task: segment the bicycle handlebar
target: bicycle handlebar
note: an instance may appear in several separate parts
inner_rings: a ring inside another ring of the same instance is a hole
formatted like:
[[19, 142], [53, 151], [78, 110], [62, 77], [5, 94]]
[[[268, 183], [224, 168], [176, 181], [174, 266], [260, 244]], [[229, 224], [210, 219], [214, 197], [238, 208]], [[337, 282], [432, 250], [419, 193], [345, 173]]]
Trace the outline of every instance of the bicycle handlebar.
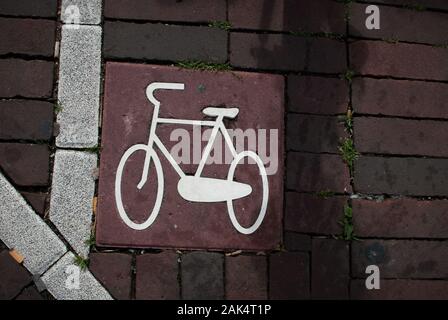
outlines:
[[172, 83], [154, 82], [147, 86], [146, 93], [148, 100], [156, 106], [160, 105], [160, 101], [157, 100], [154, 96], [154, 91], [161, 89], [170, 90], [184, 90], [185, 86], [183, 83]]

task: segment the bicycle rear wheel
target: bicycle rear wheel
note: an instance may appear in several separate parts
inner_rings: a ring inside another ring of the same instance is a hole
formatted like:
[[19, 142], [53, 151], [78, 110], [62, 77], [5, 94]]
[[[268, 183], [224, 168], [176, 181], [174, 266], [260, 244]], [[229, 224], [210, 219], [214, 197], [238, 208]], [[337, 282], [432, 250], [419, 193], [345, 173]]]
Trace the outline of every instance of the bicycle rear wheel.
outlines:
[[260, 157], [255, 153], [251, 151], [243, 151], [234, 158], [232, 162], [229, 170], [227, 179], [233, 181], [236, 168], [242, 159], [246, 157], [251, 158], [255, 161], [258, 166], [260, 177], [261, 177], [263, 190], [262, 191], [262, 198], [261, 207], [258, 215], [256, 220], [251, 226], [246, 228], [241, 225], [236, 217], [234, 210], [233, 201], [235, 200], [227, 200], [227, 207], [229, 216], [232, 223], [236, 230], [241, 233], [248, 235], [253, 233], [259, 228], [263, 221], [266, 213], [268, 201], [269, 192], [269, 188], [266, 170], [262, 161]]

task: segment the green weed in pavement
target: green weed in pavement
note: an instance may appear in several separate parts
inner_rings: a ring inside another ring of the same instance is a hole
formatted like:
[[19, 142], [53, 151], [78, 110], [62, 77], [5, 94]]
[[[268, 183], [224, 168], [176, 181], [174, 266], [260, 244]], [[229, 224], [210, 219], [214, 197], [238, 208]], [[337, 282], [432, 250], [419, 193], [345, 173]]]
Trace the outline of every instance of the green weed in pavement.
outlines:
[[202, 61], [193, 60], [191, 61], [182, 61], [177, 63], [176, 66], [183, 68], [196, 70], [207, 71], [223, 71], [232, 70], [232, 68], [229, 63], [218, 64], [216, 63], [210, 63]]
[[339, 240], [340, 239], [348, 241], [357, 240], [357, 239], [354, 233], [353, 218], [353, 211], [351, 206], [347, 205], [344, 208], [344, 216], [342, 220], [338, 222], [343, 228], [343, 232], [341, 236], [339, 236]]
[[226, 31], [231, 29], [232, 25], [227, 21], [213, 21], [209, 23], [209, 27], [217, 28], [219, 29], [226, 30]]
[[82, 270], [86, 270], [88, 266], [89, 262], [89, 260], [77, 255], [74, 260], [75, 265], [76, 265]]
[[355, 160], [359, 157], [359, 153], [356, 150], [352, 139], [348, 138], [345, 138], [339, 147], [339, 150], [343, 159], [346, 163], [348, 166], [350, 170], [350, 172], [353, 172], [353, 165]]

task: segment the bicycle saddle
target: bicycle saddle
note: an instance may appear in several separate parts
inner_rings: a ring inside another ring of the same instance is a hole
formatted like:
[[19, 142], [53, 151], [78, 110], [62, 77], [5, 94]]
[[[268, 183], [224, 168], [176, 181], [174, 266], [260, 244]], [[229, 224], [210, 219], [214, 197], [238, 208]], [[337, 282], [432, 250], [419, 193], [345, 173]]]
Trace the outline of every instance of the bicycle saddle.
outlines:
[[239, 113], [239, 109], [237, 108], [220, 108], [212, 107], [208, 107], [202, 110], [202, 111], [205, 115], [213, 117], [217, 117], [222, 115], [223, 117], [232, 119], [236, 117]]

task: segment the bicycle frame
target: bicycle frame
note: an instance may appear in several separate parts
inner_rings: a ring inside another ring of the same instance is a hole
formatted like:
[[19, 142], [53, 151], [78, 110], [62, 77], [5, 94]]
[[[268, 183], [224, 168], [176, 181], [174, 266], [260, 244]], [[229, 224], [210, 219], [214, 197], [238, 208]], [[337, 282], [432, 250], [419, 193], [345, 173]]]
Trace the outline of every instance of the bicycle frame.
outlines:
[[[234, 159], [237, 155], [237, 151], [233, 145], [232, 140], [223, 121], [223, 116], [218, 116], [215, 121], [188, 120], [164, 118], [159, 118], [160, 102], [153, 96], [153, 92], [158, 89], [184, 90], [184, 84], [166, 83], [153, 83], [147, 87], [147, 97], [154, 105], [154, 109], [148, 142], [148, 150], [152, 149], [154, 144], [156, 145], [182, 179], [186, 175], [164, 145], [162, 141], [156, 136], [156, 129], [158, 124], [175, 124], [212, 127], [212, 132], [209, 140], [205, 148], [194, 177], [200, 177], [213, 146], [213, 145], [220, 130], [232, 154]], [[141, 179], [137, 187], [140, 189], [143, 187], [147, 180], [151, 157], [147, 152]]]

